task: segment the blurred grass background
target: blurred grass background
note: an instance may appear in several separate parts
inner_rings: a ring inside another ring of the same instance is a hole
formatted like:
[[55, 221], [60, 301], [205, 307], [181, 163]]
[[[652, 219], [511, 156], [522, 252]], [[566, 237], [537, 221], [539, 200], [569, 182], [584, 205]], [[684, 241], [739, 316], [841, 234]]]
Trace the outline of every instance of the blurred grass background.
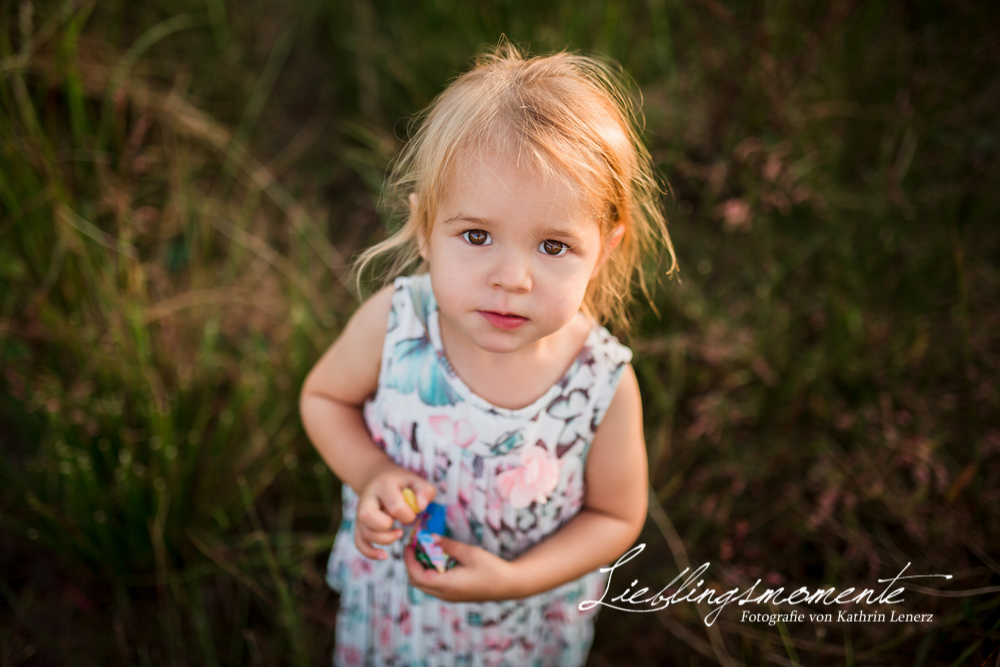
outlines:
[[712, 563], [709, 585], [872, 586], [914, 562], [908, 574], [950, 573], [953, 581], [930, 580], [895, 611], [935, 613], [934, 624], [748, 624], [730, 607], [708, 632], [692, 604], [655, 614], [601, 613], [591, 664], [976, 665], [995, 659], [1000, 637], [1000, 386], [1000, 188], [1000, 21], [990, 3], [850, 1], [539, 2], [167, 0], [0, 1], [0, 664], [223, 665], [329, 664], [337, 602], [322, 580], [338, 517], [339, 485], [311, 449], [297, 417], [297, 388], [358, 303], [345, 282], [345, 263], [392, 225], [378, 202], [384, 170], [415, 113], [502, 33], [537, 53], [566, 48], [606, 54], [622, 62], [642, 94], [649, 148], [671, 191], [665, 203], [682, 269], [680, 281], [661, 281], [654, 309], [641, 305], [627, 335], [643, 390], [654, 502], [643, 538], [649, 548], [619, 579], [661, 587], [688, 564]]

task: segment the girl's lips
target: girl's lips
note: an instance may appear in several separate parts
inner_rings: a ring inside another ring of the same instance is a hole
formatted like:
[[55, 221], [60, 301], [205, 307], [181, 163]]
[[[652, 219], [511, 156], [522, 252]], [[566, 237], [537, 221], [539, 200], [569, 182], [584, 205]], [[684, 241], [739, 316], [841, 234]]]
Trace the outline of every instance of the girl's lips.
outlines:
[[501, 329], [510, 330], [518, 327], [528, 321], [528, 318], [510, 314], [505, 314], [489, 311], [477, 311], [493, 326]]

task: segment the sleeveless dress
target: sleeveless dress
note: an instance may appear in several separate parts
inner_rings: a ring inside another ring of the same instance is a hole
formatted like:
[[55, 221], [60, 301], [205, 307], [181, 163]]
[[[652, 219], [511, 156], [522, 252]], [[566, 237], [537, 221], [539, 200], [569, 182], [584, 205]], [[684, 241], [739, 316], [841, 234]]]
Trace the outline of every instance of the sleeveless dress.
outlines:
[[[434, 501], [447, 507], [447, 527], [453, 539], [482, 547], [510, 561], [558, 530], [581, 510], [584, 491], [584, 469], [588, 450], [632, 353], [596, 322], [565, 376], [532, 404], [519, 410], [496, 407], [471, 391], [451, 368], [441, 345], [437, 308], [427, 274], [396, 279], [384, 345], [377, 393], [364, 404], [364, 418], [375, 443], [399, 465], [433, 482], [438, 493]], [[343, 516], [328, 564], [327, 581], [340, 595], [334, 662], [338, 665], [510, 665], [583, 665], [591, 645], [596, 607], [584, 613], [577, 608], [580, 601], [601, 599], [607, 575], [595, 571], [552, 590], [521, 600], [479, 603], [448, 603], [410, 587], [403, 557], [404, 539], [384, 547], [390, 557], [382, 562], [368, 559], [357, 550], [353, 537], [358, 497], [350, 487], [343, 485]]]

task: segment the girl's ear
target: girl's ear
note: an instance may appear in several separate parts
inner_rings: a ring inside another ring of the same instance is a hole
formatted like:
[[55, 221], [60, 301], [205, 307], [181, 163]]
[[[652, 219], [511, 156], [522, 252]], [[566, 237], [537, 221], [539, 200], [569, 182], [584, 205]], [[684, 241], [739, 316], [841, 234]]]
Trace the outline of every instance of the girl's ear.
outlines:
[[592, 274], [592, 278], [595, 277], [612, 252], [622, 241], [625, 231], [624, 224], [619, 223], [612, 231], [597, 263]]
[[[422, 259], [427, 260], [426, 242], [427, 242], [425, 226], [419, 225], [416, 232], [419, 253]], [[410, 211], [410, 216], [413, 216], [416, 212], [419, 206], [419, 199], [417, 193], [410, 193], [409, 197]]]
[[620, 244], [623, 238], [625, 231], [624, 223], [620, 223], [615, 228], [609, 238], [605, 253], [608, 254]]

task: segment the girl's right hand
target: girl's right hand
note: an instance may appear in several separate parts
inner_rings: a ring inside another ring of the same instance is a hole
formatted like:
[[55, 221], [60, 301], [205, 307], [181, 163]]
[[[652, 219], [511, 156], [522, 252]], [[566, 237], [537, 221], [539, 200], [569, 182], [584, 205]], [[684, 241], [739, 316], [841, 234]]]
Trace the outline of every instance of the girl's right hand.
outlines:
[[418, 506], [422, 511], [436, 496], [436, 488], [421, 477], [390, 462], [386, 462], [373, 472], [360, 491], [355, 532], [355, 543], [359, 551], [368, 558], [382, 560], [388, 558], [388, 554], [372, 544], [387, 545], [401, 538], [403, 534], [402, 528], [393, 528], [394, 520], [404, 524], [412, 523], [416, 519], [416, 515], [406, 502], [402, 490], [411, 487], [416, 497]]

